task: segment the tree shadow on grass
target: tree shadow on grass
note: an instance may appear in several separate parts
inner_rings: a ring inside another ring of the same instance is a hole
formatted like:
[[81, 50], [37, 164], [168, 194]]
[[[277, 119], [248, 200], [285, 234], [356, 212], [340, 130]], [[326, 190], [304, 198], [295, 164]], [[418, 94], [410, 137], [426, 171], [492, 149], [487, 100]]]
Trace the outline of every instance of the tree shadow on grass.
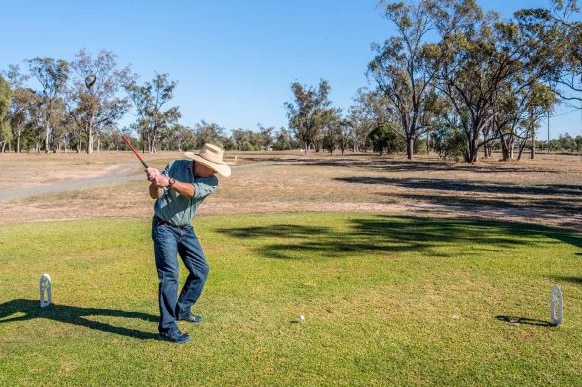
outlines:
[[356, 177], [351, 176], [347, 177], [336, 178], [336, 180], [349, 183], [356, 183], [374, 185], [391, 185], [414, 189], [429, 189], [450, 191], [477, 192], [497, 193], [501, 194], [550, 196], [557, 195], [571, 195], [579, 200], [579, 195], [582, 194], [582, 186], [558, 184], [529, 186], [507, 183], [503, 184], [499, 183], [489, 183], [478, 181], [473, 182], [433, 178], [429, 179], [413, 178], [407, 178], [403, 179], [399, 178], [375, 177], [362, 176]]
[[562, 282], [561, 281], [565, 282], [569, 282], [575, 285], [582, 285], [582, 277], [568, 276], [553, 276], [551, 278], [558, 282]]
[[[112, 309], [90, 308], [83, 308], [71, 306], [53, 304], [41, 309], [39, 300], [16, 299], [0, 305], [0, 323], [31, 320], [37, 318], [43, 318], [76, 325], [83, 326], [88, 328], [144, 340], [158, 338], [157, 334], [112, 325], [90, 319], [91, 316], [105, 316], [138, 319], [148, 321], [158, 321], [158, 317], [153, 315], [139, 312], [130, 312]], [[17, 316], [9, 317], [13, 315]]]
[[[527, 225], [518, 223], [487, 221], [466, 219], [377, 216], [370, 218], [349, 219], [348, 228], [338, 231], [331, 227], [320, 226], [284, 224], [269, 224], [261, 226], [216, 229], [217, 232], [241, 239], [267, 239], [267, 243], [261, 244], [257, 251], [262, 255], [270, 258], [291, 259], [308, 256], [315, 254], [332, 258], [349, 257], [350, 253], [383, 252], [389, 253], [411, 251], [423, 253], [435, 258], [445, 254], [432, 251], [434, 247], [461, 242], [470, 242], [475, 252], [480, 249], [489, 251], [496, 250], [502, 251], [508, 248], [526, 245], [531, 246], [537, 243], [548, 243], [547, 238], [556, 239], [582, 248], [582, 237], [573, 233], [536, 225]], [[446, 257], [462, 253], [453, 249]], [[277, 239], [269, 244], [268, 239]], [[318, 217], [315, 212], [312, 217]]]
[[580, 209], [582, 205], [582, 186], [573, 184], [525, 185], [513, 183], [491, 183], [479, 181], [461, 181], [452, 179], [434, 178], [401, 178], [358, 176], [349, 176], [334, 179], [345, 183], [360, 184], [375, 186], [390, 186], [404, 188], [404, 192], [381, 192], [377, 194], [387, 196], [393, 199], [399, 198], [409, 200], [432, 203], [449, 207], [451, 210], [469, 213], [493, 211], [512, 216], [522, 216], [526, 217], [541, 216], [549, 216], [560, 219], [561, 226], [576, 230], [580, 230]]
[[[482, 165], [478, 166], [469, 164], [460, 164], [449, 161], [445, 161], [438, 159], [426, 161], [413, 160], [413, 161], [382, 157], [377, 157], [371, 154], [364, 158], [360, 155], [354, 154], [336, 155], [330, 158], [329, 155], [311, 153], [308, 157], [302, 156], [270, 157], [244, 157], [245, 160], [251, 162], [269, 162], [274, 164], [307, 166], [328, 167], [374, 170], [384, 170], [392, 172], [407, 171], [421, 172], [450, 171], [455, 172], [466, 171], [481, 174], [501, 174], [518, 173], [522, 174], [535, 173], [539, 173], [539, 169], [534, 167], [512, 166], [508, 164], [498, 165]], [[543, 172], [560, 172], [557, 170], [543, 168]]]

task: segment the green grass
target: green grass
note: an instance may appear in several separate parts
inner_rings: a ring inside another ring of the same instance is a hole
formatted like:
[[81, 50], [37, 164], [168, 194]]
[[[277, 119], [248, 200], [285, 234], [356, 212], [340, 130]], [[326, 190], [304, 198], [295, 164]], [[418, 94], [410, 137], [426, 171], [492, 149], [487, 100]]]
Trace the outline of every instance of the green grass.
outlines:
[[[149, 220], [90, 220], [0, 226], [0, 385], [185, 385], [451, 385], [579, 385], [582, 381], [582, 272], [582, 235], [543, 227], [456, 219], [431, 219], [349, 214], [290, 214], [198, 218], [195, 224], [212, 268], [204, 293], [194, 311], [206, 317], [201, 326], [180, 325], [193, 336], [193, 342], [182, 346], [157, 341], [157, 280], [153, 263]], [[554, 282], [562, 287], [565, 302], [564, 323], [558, 327], [549, 326], [549, 291]], [[53, 278], [53, 305], [44, 309], [39, 308], [38, 280], [45, 271]], [[521, 317], [522, 324], [506, 322], [503, 316]], [[305, 323], [298, 322], [298, 315], [305, 314]]]

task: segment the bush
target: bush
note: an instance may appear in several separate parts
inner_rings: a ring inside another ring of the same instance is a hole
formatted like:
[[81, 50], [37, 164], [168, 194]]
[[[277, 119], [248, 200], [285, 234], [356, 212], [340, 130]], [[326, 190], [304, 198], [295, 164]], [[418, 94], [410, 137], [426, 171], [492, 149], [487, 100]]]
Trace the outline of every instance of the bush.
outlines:
[[373, 150], [381, 155], [385, 152], [386, 154], [390, 154], [407, 150], [406, 149], [406, 144], [404, 140], [390, 124], [379, 124], [372, 130], [368, 136], [368, 138], [372, 145]]
[[436, 130], [432, 135], [433, 145], [435, 151], [439, 154], [441, 158], [447, 159], [451, 159], [455, 161], [459, 161], [467, 151], [467, 141], [465, 133], [458, 128], [442, 127]]

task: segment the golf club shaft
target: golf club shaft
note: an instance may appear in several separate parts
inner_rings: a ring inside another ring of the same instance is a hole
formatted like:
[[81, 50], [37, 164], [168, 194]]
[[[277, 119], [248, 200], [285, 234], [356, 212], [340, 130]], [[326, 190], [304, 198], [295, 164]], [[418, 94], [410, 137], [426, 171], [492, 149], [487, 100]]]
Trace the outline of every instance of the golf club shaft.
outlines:
[[122, 137], [126, 144], [128, 145], [135, 155], [140, 161], [145, 168], [149, 168], [149, 166], [142, 158], [137, 151], [132, 145], [128, 138], [124, 135], [122, 135]]

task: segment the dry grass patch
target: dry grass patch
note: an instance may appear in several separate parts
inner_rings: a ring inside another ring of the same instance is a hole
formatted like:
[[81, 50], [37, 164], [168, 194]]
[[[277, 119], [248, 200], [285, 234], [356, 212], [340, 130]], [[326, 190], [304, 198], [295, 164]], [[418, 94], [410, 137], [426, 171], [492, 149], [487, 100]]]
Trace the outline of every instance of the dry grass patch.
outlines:
[[[310, 211], [329, 211], [446, 216], [516, 220], [582, 230], [582, 157], [574, 155], [538, 155], [538, 160], [525, 160], [518, 163], [489, 160], [472, 165], [445, 162], [434, 157], [419, 156], [413, 161], [407, 161], [402, 156], [384, 157], [368, 154], [331, 155], [318, 153], [276, 152], [227, 153], [227, 161], [233, 164], [233, 175], [229, 178], [222, 178], [218, 192], [207, 200], [200, 214], [247, 214]], [[152, 203], [147, 194], [147, 185], [138, 162], [130, 152], [112, 152], [88, 155], [68, 154], [26, 155], [1, 155], [0, 201], [3, 206], [4, 222], [106, 217], [146, 217], [150, 215]], [[152, 165], [162, 169], [171, 158], [183, 158], [182, 153], [159, 153], [154, 156], [145, 155], [145, 159]]]

